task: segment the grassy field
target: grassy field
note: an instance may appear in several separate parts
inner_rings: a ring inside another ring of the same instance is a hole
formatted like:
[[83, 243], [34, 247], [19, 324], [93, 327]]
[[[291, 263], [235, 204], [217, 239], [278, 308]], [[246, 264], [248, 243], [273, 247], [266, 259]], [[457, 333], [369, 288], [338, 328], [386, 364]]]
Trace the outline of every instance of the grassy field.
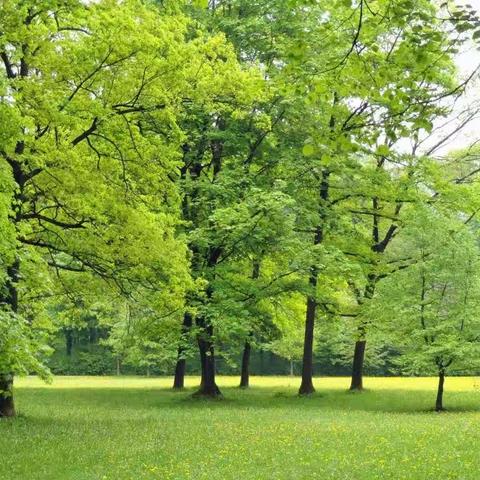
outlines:
[[19, 379], [16, 390], [19, 418], [0, 422], [0, 480], [80, 480], [201, 479], [222, 480], [233, 479], [291, 480], [302, 479], [345, 479], [360, 480], [389, 479], [467, 479], [478, 480], [480, 472], [480, 380], [473, 378], [447, 378], [445, 404], [450, 411], [440, 414], [429, 411], [434, 404], [436, 380], [427, 378], [366, 378], [367, 392], [360, 394], [347, 393], [348, 380], [344, 378], [323, 378], [315, 380], [319, 392], [310, 398], [299, 398], [296, 394], [299, 380], [284, 377], [252, 378], [252, 388], [246, 392], [235, 388], [238, 378], [219, 378], [225, 400], [209, 401], [189, 398], [197, 379], [189, 378], [187, 391], [178, 393], [169, 390], [171, 379], [76, 377], [58, 377], [48, 386], [35, 378]]

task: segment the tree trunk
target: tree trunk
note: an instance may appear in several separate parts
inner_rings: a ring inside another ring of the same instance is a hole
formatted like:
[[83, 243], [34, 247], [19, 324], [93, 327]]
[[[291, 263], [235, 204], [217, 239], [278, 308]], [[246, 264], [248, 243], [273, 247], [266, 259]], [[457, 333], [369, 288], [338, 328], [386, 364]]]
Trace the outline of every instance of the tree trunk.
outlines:
[[[315, 391], [313, 384], [313, 353], [314, 331], [314, 327], [316, 308], [316, 300], [312, 297], [308, 297], [307, 302], [306, 320], [302, 368], [302, 379], [299, 391], [299, 395], [306, 395], [314, 393]], [[316, 274], [315, 277], [315, 281], [314, 285], [316, 285]], [[310, 283], [313, 283], [311, 278]]]
[[119, 376], [121, 375], [121, 364], [120, 357], [117, 357], [116, 360], [116, 375]]
[[438, 379], [438, 387], [436, 400], [435, 409], [438, 413], [444, 410], [443, 403], [444, 383], [445, 379], [445, 371], [442, 369], [439, 370]]
[[264, 350], [260, 348], [259, 350], [260, 368], [260, 375], [264, 375], [265, 373], [265, 365]]
[[353, 360], [351, 382], [350, 391], [363, 391], [363, 369], [365, 354], [366, 340], [362, 339], [356, 341]]
[[293, 360], [290, 360], [290, 376], [293, 377], [294, 375], [294, 364]]
[[[315, 392], [313, 385], [313, 354], [314, 332], [315, 321], [317, 305], [316, 300], [316, 293], [318, 277], [318, 269], [316, 265], [312, 265], [310, 272], [309, 285], [311, 289], [311, 293], [307, 298], [307, 302], [304, 343], [302, 366], [302, 379], [299, 391], [299, 395], [307, 395]], [[330, 172], [328, 168], [322, 169], [322, 178], [319, 191], [319, 223], [316, 228], [313, 244], [318, 246], [323, 242], [324, 236], [324, 223], [326, 219], [325, 204], [329, 197], [329, 180]], [[330, 125], [333, 131], [335, 122], [332, 116], [330, 120]]]
[[249, 368], [251, 349], [251, 345], [247, 338], [245, 342], [242, 359], [241, 371], [241, 375], [240, 388], [249, 388]]
[[184, 388], [184, 382], [186, 366], [186, 359], [184, 358], [180, 358], [177, 360], [174, 377], [173, 389], [180, 390]]
[[90, 328], [89, 326], [89, 343], [92, 344], [96, 344], [97, 342], [97, 330], [95, 326], [91, 326]]
[[66, 350], [66, 354], [69, 358], [70, 357], [72, 356], [73, 342], [73, 333], [71, 329], [69, 328], [65, 330]]
[[13, 374], [0, 374], [0, 418], [5, 418], [14, 417], [16, 414], [14, 405], [13, 392]]
[[[358, 339], [355, 344], [352, 368], [352, 373], [350, 391], [363, 391], [363, 375], [366, 344], [367, 325], [364, 321], [358, 326]], [[365, 299], [370, 300], [373, 298], [376, 286], [377, 278], [374, 274], [370, 273], [368, 276], [368, 281], [364, 293], [364, 299], [359, 300], [359, 305], [363, 304]]]
[[[0, 298], [0, 309], [4, 305], [14, 313], [18, 313], [18, 296], [17, 285], [19, 278], [20, 261], [17, 257], [12, 265], [7, 268], [6, 294]], [[14, 373], [0, 373], [0, 418], [16, 417], [16, 413], [14, 403], [13, 389]]]
[[207, 375], [206, 370], [207, 366], [206, 365], [206, 349], [205, 344], [198, 339], [199, 355], [200, 359], [201, 371], [200, 390], [202, 390], [204, 386], [205, 380]]
[[184, 343], [189, 331], [192, 325], [192, 317], [187, 311], [184, 315], [182, 326], [182, 330], [180, 343], [178, 349], [177, 360], [174, 377], [173, 389], [179, 390], [184, 388], [184, 381], [186, 368], [185, 347]]
[[[251, 331], [245, 342], [242, 359], [241, 372], [240, 388], [249, 388], [249, 370], [251, 350], [251, 344], [249, 340], [253, 337], [253, 331]], [[252, 273], [251, 280], [258, 280], [260, 273], [260, 261], [256, 259], [253, 262]]]
[[[215, 360], [214, 347], [212, 339], [213, 335], [213, 328], [210, 324], [198, 335], [198, 343], [200, 355], [201, 367], [201, 381], [198, 391], [193, 395], [197, 396], [212, 397], [212, 398], [221, 396], [221, 392], [216, 384], [215, 375], [216, 375], [215, 368]], [[200, 321], [199, 324], [204, 323]]]

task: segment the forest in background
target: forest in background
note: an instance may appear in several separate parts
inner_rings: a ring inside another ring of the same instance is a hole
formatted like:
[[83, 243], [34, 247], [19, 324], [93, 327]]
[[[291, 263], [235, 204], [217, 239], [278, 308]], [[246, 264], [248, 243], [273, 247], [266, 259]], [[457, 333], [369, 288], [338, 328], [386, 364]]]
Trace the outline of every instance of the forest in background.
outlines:
[[0, 36], [0, 416], [15, 416], [13, 382], [16, 375], [37, 374], [48, 380], [52, 373], [175, 373], [174, 388], [183, 388], [185, 372], [201, 371], [201, 384], [196, 395], [214, 397], [222, 395], [215, 381], [216, 372], [239, 373], [241, 387], [248, 387], [250, 373], [301, 373], [300, 395], [313, 393], [313, 373], [351, 373], [351, 390], [362, 390], [364, 371], [380, 374], [438, 375], [437, 410], [442, 410], [443, 384], [447, 374], [475, 374], [480, 370], [480, 272], [479, 268], [480, 148], [477, 137], [451, 152], [447, 144], [479, 117], [475, 97], [479, 67], [473, 63], [467, 75], [457, 71], [455, 57], [478, 46], [480, 21], [472, 6], [426, 0], [238, 0], [156, 1], [5, 0], [1, 6]]

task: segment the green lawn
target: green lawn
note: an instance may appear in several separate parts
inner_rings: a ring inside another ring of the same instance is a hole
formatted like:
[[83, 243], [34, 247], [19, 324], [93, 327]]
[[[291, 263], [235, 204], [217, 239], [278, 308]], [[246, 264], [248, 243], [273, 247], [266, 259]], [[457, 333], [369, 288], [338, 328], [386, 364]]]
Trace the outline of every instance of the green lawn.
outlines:
[[440, 414], [429, 411], [435, 400], [435, 379], [368, 378], [365, 385], [371, 390], [361, 394], [347, 394], [348, 379], [342, 378], [316, 378], [318, 393], [309, 399], [296, 397], [299, 380], [284, 377], [252, 378], [252, 388], [245, 392], [234, 387], [239, 379], [223, 377], [218, 380], [226, 399], [219, 401], [193, 400], [190, 396], [197, 379], [188, 378], [189, 389], [180, 393], [169, 391], [170, 379], [75, 377], [58, 377], [48, 386], [33, 378], [18, 380], [16, 390], [19, 418], [0, 422], [0, 480], [43, 480], [232, 479], [294, 480], [299, 479], [409, 479], [478, 479], [480, 474], [480, 380], [475, 378], [447, 378], [445, 404], [450, 411]]

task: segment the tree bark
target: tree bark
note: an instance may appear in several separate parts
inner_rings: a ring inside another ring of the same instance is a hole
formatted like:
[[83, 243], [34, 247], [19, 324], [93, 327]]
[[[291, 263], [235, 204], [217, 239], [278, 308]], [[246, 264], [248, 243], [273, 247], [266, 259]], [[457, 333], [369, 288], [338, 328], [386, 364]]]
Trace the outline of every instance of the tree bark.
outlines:
[[[306, 320], [305, 329], [304, 345], [302, 367], [302, 378], [301, 385], [299, 389], [299, 395], [306, 395], [314, 393], [315, 391], [313, 384], [313, 352], [314, 332], [314, 328], [316, 308], [316, 300], [312, 297], [308, 297], [307, 302]], [[310, 284], [314, 287], [316, 286], [316, 274], [310, 278]]]
[[251, 349], [251, 345], [248, 339], [245, 342], [242, 359], [241, 373], [240, 388], [249, 388], [249, 368]]
[[[18, 309], [18, 296], [17, 285], [19, 277], [20, 260], [17, 258], [10, 267], [7, 268], [6, 294], [0, 299], [0, 309], [2, 305], [10, 309], [13, 313], [17, 313]], [[13, 385], [14, 375], [10, 372], [2, 372], [0, 375], [0, 418], [15, 417], [16, 413], [14, 404]]]
[[[318, 270], [317, 266], [313, 265], [310, 272], [309, 285], [311, 289], [311, 293], [307, 298], [304, 344], [302, 366], [302, 379], [299, 391], [299, 395], [307, 395], [315, 392], [313, 385], [313, 355], [314, 329], [317, 305], [316, 300], [316, 292], [318, 277]], [[330, 172], [326, 167], [322, 171], [322, 178], [319, 191], [319, 223], [316, 228], [313, 244], [318, 245], [323, 242], [324, 232], [324, 223], [326, 219], [325, 204], [329, 197], [329, 182]], [[334, 122], [331, 118], [331, 127], [333, 128]]]
[[190, 313], [185, 312], [182, 325], [182, 330], [180, 343], [178, 349], [177, 360], [174, 377], [173, 389], [180, 390], [184, 388], [184, 381], [186, 368], [185, 347], [184, 343], [187, 335], [192, 326], [192, 317]]
[[0, 374], [0, 418], [4, 418], [15, 417], [16, 413], [15, 410], [13, 394], [13, 378], [14, 378], [12, 374]]
[[178, 358], [176, 365], [174, 376], [173, 389], [178, 390], [180, 390], [184, 388], [184, 381], [186, 366], [186, 359], [184, 358]]
[[[351, 384], [350, 389], [352, 391], [359, 391], [363, 390], [363, 376], [365, 355], [366, 343], [367, 324], [363, 321], [358, 328], [358, 339], [355, 344], [352, 368]], [[365, 299], [370, 300], [373, 298], [376, 286], [377, 278], [374, 274], [370, 273], [368, 276], [368, 280], [363, 297], [365, 298], [359, 300], [359, 305], [363, 304], [364, 300]]]
[[[209, 397], [213, 398], [221, 396], [220, 390], [216, 384], [215, 357], [214, 346], [212, 338], [213, 338], [213, 326], [209, 325], [204, 328], [204, 331], [199, 334], [198, 339], [198, 343], [200, 355], [201, 367], [201, 381], [198, 391], [193, 395], [198, 396]], [[200, 319], [200, 325], [203, 323]]]
[[290, 360], [290, 376], [293, 377], [294, 375], [294, 364], [293, 360]]
[[444, 385], [445, 377], [445, 371], [442, 369], [439, 370], [438, 379], [438, 385], [435, 409], [438, 412], [444, 411], [443, 402]]
[[356, 340], [353, 361], [351, 382], [350, 391], [363, 391], [363, 368], [365, 355], [366, 341], [365, 339]]
[[[253, 331], [251, 331], [249, 335], [245, 341], [242, 359], [241, 373], [240, 388], [249, 388], [249, 370], [251, 350], [251, 344], [249, 339], [253, 337]], [[260, 273], [260, 260], [253, 260], [252, 276], [252, 280], [258, 280]]]

